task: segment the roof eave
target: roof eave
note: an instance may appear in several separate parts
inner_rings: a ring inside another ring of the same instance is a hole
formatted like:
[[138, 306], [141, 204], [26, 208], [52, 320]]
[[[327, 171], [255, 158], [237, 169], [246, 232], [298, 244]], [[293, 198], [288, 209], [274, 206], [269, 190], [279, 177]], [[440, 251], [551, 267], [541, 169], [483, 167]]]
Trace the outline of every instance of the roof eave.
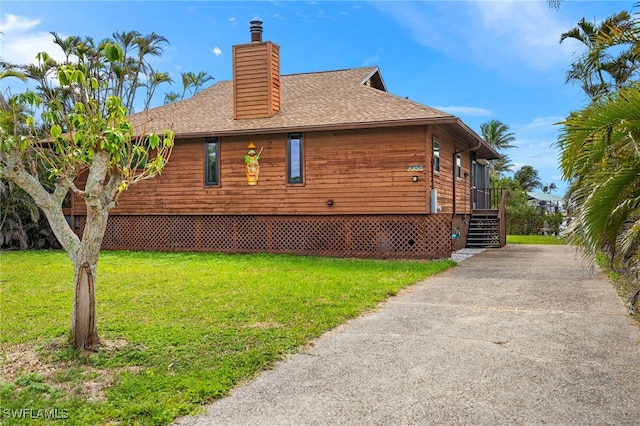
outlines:
[[287, 133], [298, 132], [341, 130], [350, 130], [368, 128], [399, 127], [435, 124], [454, 124], [458, 121], [456, 117], [449, 117], [424, 118], [416, 119], [392, 120], [326, 124], [277, 127], [246, 129], [192, 132], [188, 132], [176, 133], [175, 137], [183, 137], [181, 138], [208, 136], [213, 135], [222, 137], [229, 136]]
[[479, 135], [473, 130], [469, 127], [461, 120], [458, 118], [456, 118], [458, 124], [470, 137], [479, 142], [484, 151], [485, 151], [490, 155], [484, 155], [483, 158], [487, 160], [492, 160], [500, 158], [500, 154]]

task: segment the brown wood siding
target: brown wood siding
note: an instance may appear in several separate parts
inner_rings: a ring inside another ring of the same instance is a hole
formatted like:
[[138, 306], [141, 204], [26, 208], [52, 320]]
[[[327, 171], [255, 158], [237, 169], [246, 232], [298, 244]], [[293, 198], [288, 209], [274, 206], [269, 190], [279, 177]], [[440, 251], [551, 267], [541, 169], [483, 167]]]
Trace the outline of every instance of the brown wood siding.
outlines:
[[[171, 158], [162, 175], [135, 185], [121, 195], [118, 207], [111, 212], [116, 215], [223, 214], [285, 215], [314, 214], [429, 214], [429, 198], [430, 182], [427, 178], [430, 163], [425, 154], [426, 132], [424, 126], [381, 129], [313, 132], [303, 134], [304, 183], [300, 185], [287, 184], [287, 134], [270, 135], [255, 137], [223, 137], [219, 139], [220, 186], [205, 186], [204, 138], [178, 139]], [[253, 142], [261, 152], [259, 185], [247, 186], [244, 159], [249, 142]], [[424, 165], [424, 172], [408, 171], [408, 166]], [[84, 202], [76, 203], [76, 214], [84, 214]], [[411, 179], [414, 175], [419, 177], [416, 183]], [[332, 200], [332, 207], [327, 205], [328, 200]], [[445, 213], [453, 210], [446, 206]]]
[[271, 42], [233, 46], [234, 70], [233, 81], [234, 103], [234, 119], [261, 118], [273, 116], [280, 108], [279, 47]]
[[269, 64], [270, 69], [269, 72], [269, 97], [270, 95], [269, 104], [271, 109], [270, 112], [270, 116], [274, 114], [280, 110], [280, 101], [281, 97], [280, 82], [280, 61], [279, 46], [272, 43], [268, 43], [269, 50], [268, 54], [270, 59]]
[[461, 176], [459, 179], [455, 178], [455, 195], [456, 199], [455, 212], [457, 214], [466, 214], [471, 213], [470, 199], [471, 191], [470, 186], [471, 182], [470, 177], [471, 169], [470, 164], [471, 166], [470, 152], [466, 151], [461, 153], [461, 166], [462, 164]]
[[[432, 136], [440, 142], [440, 172], [434, 174], [434, 187], [437, 191], [438, 195], [438, 205], [442, 207], [440, 213], [461, 214], [470, 213], [470, 176], [464, 176], [465, 172], [470, 175], [470, 169], [471, 159], [468, 145], [461, 142], [450, 132], [444, 128], [439, 126], [433, 126], [434, 128]], [[456, 166], [455, 159], [456, 153], [461, 153], [461, 177], [458, 179], [456, 175]]]

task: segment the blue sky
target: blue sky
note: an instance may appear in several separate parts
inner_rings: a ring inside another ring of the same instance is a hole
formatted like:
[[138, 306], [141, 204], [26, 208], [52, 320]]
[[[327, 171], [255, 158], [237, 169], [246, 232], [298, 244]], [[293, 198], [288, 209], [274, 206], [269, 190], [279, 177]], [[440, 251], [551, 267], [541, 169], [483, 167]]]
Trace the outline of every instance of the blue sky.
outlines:
[[[508, 125], [515, 134], [517, 148], [506, 151], [517, 168], [529, 164], [538, 170], [543, 184], [555, 183], [559, 189], [556, 194], [561, 195], [566, 188], [557, 168], [558, 153], [554, 146], [560, 128], [555, 124], [570, 112], [586, 105], [587, 99], [578, 86], [565, 83], [565, 74], [572, 61], [582, 50], [579, 44], [571, 40], [559, 43], [560, 34], [573, 27], [583, 17], [597, 22], [622, 10], [637, 12], [632, 1], [564, 1], [558, 11], [550, 9], [545, 1], [389, 1], [140, 1], [20, 1], [2, 0], [0, 12], [0, 54], [4, 60], [14, 63], [30, 63], [39, 51], [53, 52], [50, 34], [90, 36], [97, 40], [110, 36], [113, 32], [136, 30], [144, 34], [155, 32], [167, 38], [170, 43], [154, 65], [161, 71], [168, 71], [178, 83], [183, 71], [206, 71], [218, 81], [232, 79], [231, 46], [250, 42], [248, 21], [258, 18], [264, 22], [263, 38], [281, 46], [281, 73], [289, 74], [371, 66], [378, 66], [390, 92], [456, 115], [479, 133], [481, 124], [495, 118]], [[166, 86], [162, 93], [179, 89]]]

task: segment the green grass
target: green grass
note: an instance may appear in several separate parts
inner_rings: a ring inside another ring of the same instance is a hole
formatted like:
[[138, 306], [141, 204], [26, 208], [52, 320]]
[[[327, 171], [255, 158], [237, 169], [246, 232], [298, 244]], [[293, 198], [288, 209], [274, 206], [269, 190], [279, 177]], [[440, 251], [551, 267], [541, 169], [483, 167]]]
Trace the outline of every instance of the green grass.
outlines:
[[[455, 264], [449, 260], [429, 262], [356, 260], [272, 255], [234, 255], [183, 253], [176, 254], [145, 252], [102, 252], [97, 287], [98, 328], [103, 344], [96, 352], [75, 352], [66, 343], [71, 314], [73, 269], [64, 252], [46, 252], [5, 252], [1, 254], [0, 331], [0, 414], [3, 424], [41, 424], [46, 421], [36, 415], [55, 415], [69, 425], [102, 424], [168, 424], [178, 416], [197, 411], [202, 404], [224, 395], [241, 381], [249, 379], [328, 330], [368, 310], [405, 287]], [[10, 410], [30, 409], [9, 416]]]
[[542, 244], [553, 245], [553, 244], [560, 245], [567, 243], [561, 238], [552, 235], [548, 236], [542, 235], [507, 235], [507, 244]]

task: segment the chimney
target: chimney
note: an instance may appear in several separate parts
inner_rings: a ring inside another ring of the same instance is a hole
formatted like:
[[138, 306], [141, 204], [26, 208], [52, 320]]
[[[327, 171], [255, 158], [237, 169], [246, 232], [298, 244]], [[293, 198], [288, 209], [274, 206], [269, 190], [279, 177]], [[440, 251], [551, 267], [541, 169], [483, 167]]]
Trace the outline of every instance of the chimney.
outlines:
[[250, 21], [251, 43], [233, 46], [233, 105], [234, 119], [267, 118], [276, 114], [280, 109], [280, 67], [279, 46], [269, 41], [262, 42], [262, 22], [258, 20]]
[[256, 20], [252, 21], [250, 21], [251, 43], [260, 42], [262, 42], [262, 34], [263, 30], [262, 25], [262, 21]]

